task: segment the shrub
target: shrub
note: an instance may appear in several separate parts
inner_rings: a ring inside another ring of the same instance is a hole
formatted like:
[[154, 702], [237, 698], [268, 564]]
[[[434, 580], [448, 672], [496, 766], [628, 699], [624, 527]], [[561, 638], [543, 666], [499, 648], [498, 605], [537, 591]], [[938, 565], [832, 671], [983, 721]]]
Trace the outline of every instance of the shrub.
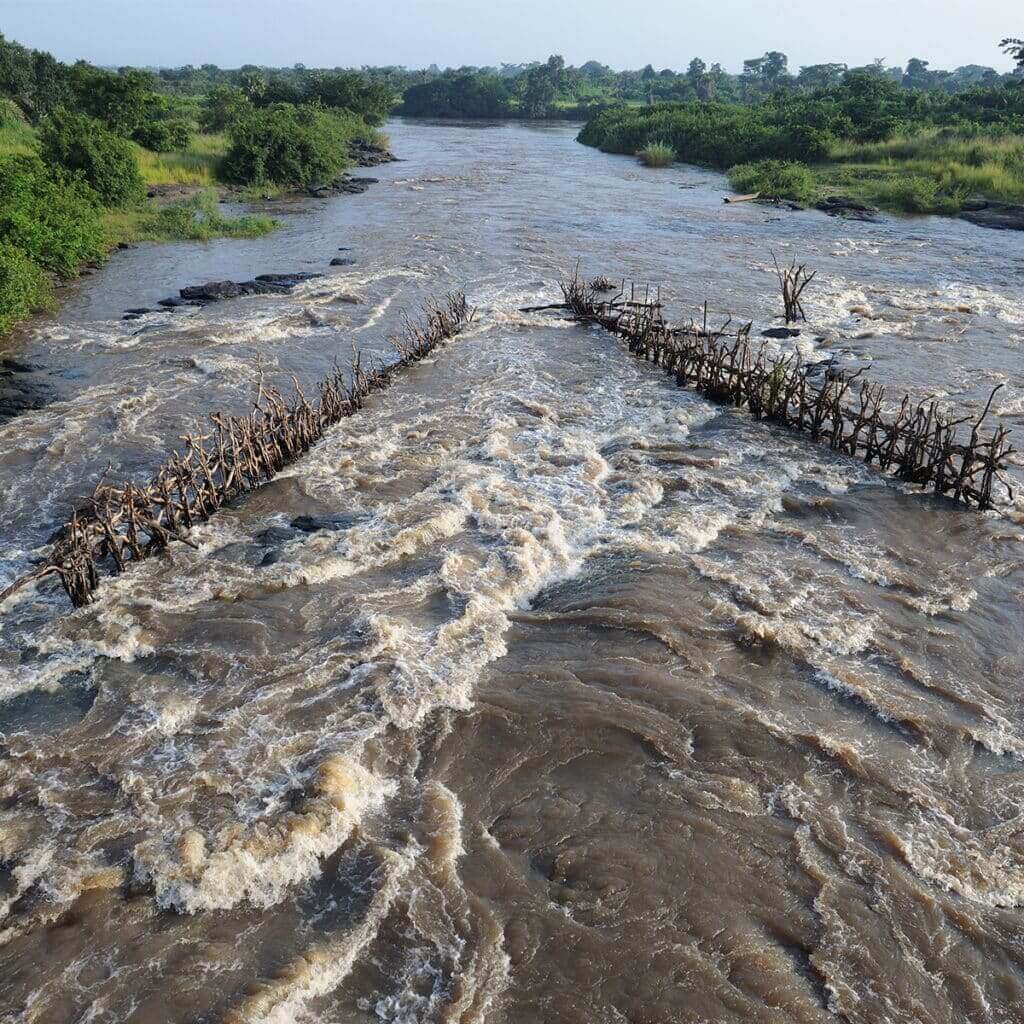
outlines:
[[200, 123], [203, 131], [210, 133], [223, 132], [252, 111], [252, 106], [244, 91], [238, 87], [223, 85], [217, 85], [205, 97], [200, 115]]
[[802, 164], [789, 161], [767, 160], [754, 163], [736, 165], [727, 173], [734, 188], [743, 193], [760, 192], [763, 198], [779, 200], [791, 200], [806, 203], [815, 197], [817, 190], [816, 180], [812, 171]]
[[960, 209], [966, 196], [966, 188], [954, 186], [944, 190], [940, 181], [935, 178], [919, 175], [905, 175], [883, 186], [880, 197], [886, 205], [907, 213], [925, 214], [930, 213], [954, 213]]
[[648, 167], [667, 167], [672, 165], [676, 158], [676, 151], [670, 146], [660, 142], [652, 142], [639, 151], [637, 155], [642, 164]]
[[167, 153], [183, 150], [189, 146], [192, 135], [191, 125], [183, 118], [171, 116], [148, 121], [135, 131], [132, 137], [134, 141], [155, 153]]
[[352, 122], [362, 125], [360, 120], [333, 116], [316, 107], [281, 104], [252, 112], [236, 123], [230, 131], [231, 145], [223, 164], [222, 172], [226, 180], [241, 184], [307, 185], [335, 177], [348, 163], [347, 146], [358, 130]]
[[0, 158], [0, 241], [17, 247], [39, 265], [66, 277], [72, 276], [82, 263], [102, 258], [105, 252], [100, 203], [95, 192], [80, 180], [46, 166], [35, 156], [16, 155]]
[[52, 306], [52, 290], [50, 282], [43, 270], [23, 251], [5, 242], [0, 242], [0, 333], [5, 333], [17, 322], [34, 313], [44, 311]]
[[111, 206], [122, 206], [144, 199], [145, 191], [132, 146], [125, 140], [115, 135], [94, 119], [62, 110], [55, 111], [44, 123], [41, 130], [41, 150], [44, 160], [81, 176], [95, 191], [104, 203]]

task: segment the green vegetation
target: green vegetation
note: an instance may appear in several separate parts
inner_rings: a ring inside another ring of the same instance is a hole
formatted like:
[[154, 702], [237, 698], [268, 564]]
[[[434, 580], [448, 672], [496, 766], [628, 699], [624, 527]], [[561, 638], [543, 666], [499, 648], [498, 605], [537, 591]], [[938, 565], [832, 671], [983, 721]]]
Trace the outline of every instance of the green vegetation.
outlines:
[[760, 193], [763, 198], [775, 200], [790, 200], [798, 202], [809, 202], [817, 196], [818, 188], [814, 173], [806, 166], [797, 162], [773, 160], [766, 160], [754, 163], [739, 164], [729, 170], [729, 178], [732, 185], [738, 192], [746, 194]]
[[202, 134], [192, 136], [187, 146], [177, 152], [157, 154], [139, 147], [136, 151], [136, 159], [144, 182], [147, 186], [162, 185], [191, 185], [203, 187], [212, 187], [219, 178], [220, 166], [230, 144], [226, 134]]
[[104, 127], [102, 123], [86, 115], [74, 114], [60, 107], [44, 120], [40, 128], [41, 155], [46, 162], [78, 176], [93, 189], [105, 205], [117, 207], [139, 202], [144, 198], [144, 186], [131, 144]]
[[328, 112], [317, 106], [297, 106], [282, 103], [246, 114], [230, 128], [231, 144], [222, 164], [222, 174], [227, 181], [244, 184], [308, 185], [333, 179], [349, 162], [349, 143], [368, 134], [366, 123], [356, 116]]
[[669, 167], [676, 161], [676, 152], [671, 146], [660, 142], [651, 142], [637, 153], [639, 160], [647, 167]]
[[0, 333], [7, 331], [22, 319], [36, 313], [52, 308], [53, 296], [51, 283], [42, 268], [18, 248], [6, 242], [0, 242]]
[[[383, 122], [396, 99], [388, 85], [355, 71], [307, 72], [299, 67], [280, 74], [249, 68], [207, 75], [208, 86], [200, 91], [178, 90], [166, 76], [129, 68], [111, 71], [80, 62], [68, 65], [0, 37], [0, 332], [50, 302], [52, 276], [73, 277], [83, 264], [99, 262], [119, 242], [151, 240], [203, 241], [216, 237], [256, 237], [275, 229], [276, 221], [260, 215], [226, 216], [218, 206], [214, 185], [224, 181], [250, 188], [255, 196], [286, 187], [330, 180], [350, 162], [349, 145], [356, 141], [385, 144], [375, 127]], [[202, 193], [172, 204], [146, 203], [146, 187], [203, 188]]]
[[619, 106], [596, 115], [580, 132], [579, 141], [615, 153], [636, 153], [653, 144], [672, 146], [680, 160], [728, 171], [737, 190], [805, 202], [830, 194], [842, 194], [890, 209], [911, 213], [956, 213], [971, 196], [1010, 202], [1024, 200], [1024, 139], [1016, 133], [1024, 122], [1024, 81], [977, 88], [954, 94], [913, 90], [873, 71], [845, 75], [839, 83], [804, 94], [782, 90], [751, 106], [713, 102], [664, 103], [640, 107]]
[[146, 207], [129, 210], [111, 210], [104, 216], [104, 228], [110, 242], [171, 241], [207, 241], [217, 237], [246, 238], [259, 237], [274, 231], [278, 224], [273, 218], [253, 214], [226, 216], [219, 209], [215, 191], [209, 190], [185, 200], [159, 207]]
[[80, 264], [102, 258], [105, 252], [100, 203], [96, 193], [80, 180], [59, 169], [47, 166], [38, 156], [13, 156], [0, 157], [0, 242], [16, 248], [42, 268], [65, 277], [73, 276]]

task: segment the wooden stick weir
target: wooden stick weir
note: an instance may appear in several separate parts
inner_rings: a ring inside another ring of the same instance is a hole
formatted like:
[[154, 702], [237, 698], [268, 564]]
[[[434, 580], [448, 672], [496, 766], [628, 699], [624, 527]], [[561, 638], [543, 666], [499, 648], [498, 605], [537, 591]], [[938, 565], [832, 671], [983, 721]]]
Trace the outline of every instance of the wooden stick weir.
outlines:
[[[712, 400], [748, 410], [754, 416], [807, 434], [837, 451], [863, 460], [902, 480], [982, 511], [995, 508], [999, 497], [1012, 501], [1015, 494], [1004, 473], [1013, 452], [1005, 426], [987, 432], [982, 429], [1000, 385], [993, 390], [980, 417], [956, 416], [942, 410], [934, 399], [916, 403], [905, 394], [895, 415], [883, 412], [884, 386], [861, 379], [864, 370], [848, 373], [828, 368], [821, 383], [811, 379], [823, 368], [803, 362], [798, 354], [773, 355], [766, 342], [759, 345], [750, 340], [751, 323], [730, 331], [731, 319], [717, 330], [708, 330], [706, 310], [703, 324], [671, 325], [664, 319], [660, 293], [623, 284], [612, 298], [604, 299], [580, 278], [578, 270], [570, 280], [560, 283], [564, 302], [544, 308], [565, 310], [574, 320], [596, 324], [623, 339], [631, 353], [662, 367], [679, 385], [694, 388]], [[811, 279], [801, 267], [795, 302], [799, 302], [800, 283]]]
[[185, 435], [183, 449], [170, 456], [147, 484], [99, 482], [90, 499], [73, 511], [48, 559], [32, 572], [15, 581], [0, 594], [0, 602], [30, 582], [56, 574], [75, 607], [90, 603], [104, 569], [120, 574], [132, 563], [165, 551], [173, 540], [196, 546], [184, 535], [190, 527], [207, 519], [237, 496], [254, 490], [315, 445], [332, 426], [359, 410], [367, 396], [387, 388], [399, 370], [424, 358], [471, 322], [474, 314], [463, 293], [453, 293], [440, 303], [429, 303], [423, 324], [406, 321], [402, 335], [392, 341], [399, 360], [363, 368], [360, 354], [355, 351], [349, 372], [339, 367], [317, 384], [317, 395], [311, 401], [293, 377], [294, 396], [288, 401], [259, 374], [253, 409], [246, 415], [211, 414], [206, 432]]

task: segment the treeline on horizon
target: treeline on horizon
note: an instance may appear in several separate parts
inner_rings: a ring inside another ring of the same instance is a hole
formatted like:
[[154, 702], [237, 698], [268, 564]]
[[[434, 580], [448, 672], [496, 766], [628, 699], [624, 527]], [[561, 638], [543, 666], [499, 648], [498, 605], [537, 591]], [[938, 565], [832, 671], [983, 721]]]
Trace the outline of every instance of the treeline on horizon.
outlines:
[[[838, 63], [808, 65], [792, 74], [786, 54], [775, 50], [744, 62], [742, 74], [729, 74], [718, 64], [694, 57], [685, 70], [655, 69], [651, 64], [639, 70], [616, 71], [595, 60], [576, 67], [567, 65], [562, 57], [553, 54], [546, 62], [490, 67], [429, 68], [417, 70], [394, 66], [363, 66], [359, 72], [367, 83], [393, 96], [393, 111], [404, 116], [465, 117], [587, 118], [606, 106], [695, 100], [752, 105], [779, 91], [806, 92], [840, 85], [848, 75], [870, 73], [884, 77], [907, 91], [934, 91], [953, 95], [979, 87], [992, 88], [1020, 79], [1017, 72], [1002, 74], [987, 65], [964, 65], [951, 71], [932, 69], [927, 61], [912, 57], [905, 66], [888, 67], [881, 60], [860, 68]], [[252, 65], [230, 70], [208, 65], [155, 70], [163, 88], [177, 95], [204, 95], [219, 87], [239, 88], [253, 96], [257, 90], [270, 101], [294, 102], [310, 93], [313, 83], [326, 76], [357, 73], [339, 68], [314, 70], [299, 64], [289, 68], [263, 68]]]

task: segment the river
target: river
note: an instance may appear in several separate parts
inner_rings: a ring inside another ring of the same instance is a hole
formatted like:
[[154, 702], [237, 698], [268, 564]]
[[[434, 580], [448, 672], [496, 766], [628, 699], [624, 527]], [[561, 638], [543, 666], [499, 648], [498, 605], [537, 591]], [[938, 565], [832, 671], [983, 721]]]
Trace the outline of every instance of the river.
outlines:
[[[939, 218], [858, 223], [752, 205], [724, 206], [724, 178], [688, 166], [656, 171], [577, 145], [571, 125], [394, 123], [388, 126], [398, 162], [363, 196], [280, 205], [283, 229], [261, 240], [137, 247], [66, 291], [59, 315], [20, 334], [8, 355], [42, 367], [55, 401], [0, 425], [0, 587], [25, 570], [70, 507], [105, 471], [144, 478], [206, 411], [246, 408], [258, 359], [271, 378], [312, 382], [352, 350], [386, 354], [386, 337], [429, 296], [463, 288], [479, 311], [474, 325], [256, 493], [192, 532], [195, 541], [104, 583], [93, 606], [74, 612], [51, 586], [20, 592], [0, 607], [0, 1022], [419, 1022], [1009, 1024], [1024, 1017], [1024, 504], [985, 516], [919, 495], [853, 460], [678, 388], [606, 334], [517, 309], [555, 299], [557, 279], [573, 270], [656, 283], [674, 314], [773, 322], [779, 304], [770, 251], [819, 271], [804, 300], [810, 323], [797, 342], [805, 357], [871, 366], [874, 379], [978, 412], [997, 383], [996, 414], [1024, 440], [1024, 237]], [[198, 282], [296, 270], [326, 272], [293, 292], [122, 321], [120, 314]], [[343, 246], [356, 265], [327, 269]]]

